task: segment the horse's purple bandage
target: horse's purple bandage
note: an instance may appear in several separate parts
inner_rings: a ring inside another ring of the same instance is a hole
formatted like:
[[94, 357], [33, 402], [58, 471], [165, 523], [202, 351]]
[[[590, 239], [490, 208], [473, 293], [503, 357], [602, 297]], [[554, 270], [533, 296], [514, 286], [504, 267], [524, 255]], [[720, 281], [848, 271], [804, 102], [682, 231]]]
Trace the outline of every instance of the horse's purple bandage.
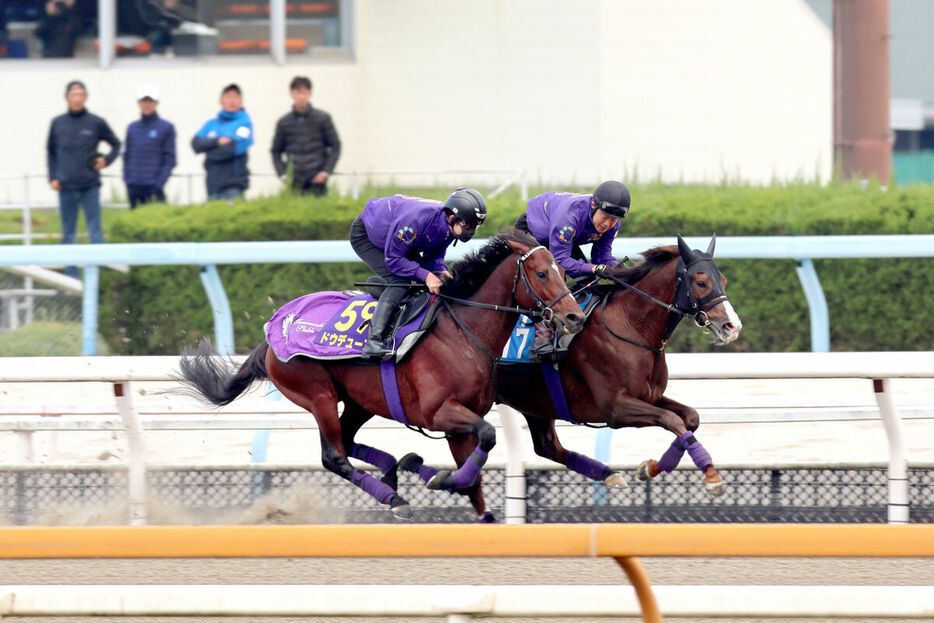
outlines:
[[378, 480], [369, 474], [358, 469], [354, 469], [351, 476], [351, 482], [372, 496], [383, 504], [389, 504], [395, 494], [394, 490], [384, 483]]
[[688, 431], [679, 438], [681, 442], [688, 452], [695, 465], [702, 471], [713, 464], [710, 454], [694, 436], [692, 432]]
[[463, 465], [453, 474], [453, 483], [456, 489], [461, 489], [466, 488], [472, 484], [480, 472], [488, 457], [488, 453], [477, 446]]
[[381, 450], [362, 444], [355, 444], [352, 453], [352, 457], [363, 461], [378, 468], [384, 474], [388, 473], [396, 464], [396, 459], [391, 455]]
[[659, 468], [664, 472], [669, 473], [677, 467], [684, 453], [685, 449], [681, 442], [681, 438], [676, 438], [662, 456], [658, 463]]
[[418, 467], [418, 476], [426, 483], [432, 479], [440, 470], [436, 468], [423, 464]]
[[603, 480], [613, 473], [606, 465], [596, 460], [572, 451], [569, 452], [565, 462], [566, 467], [571, 470], [593, 480]]

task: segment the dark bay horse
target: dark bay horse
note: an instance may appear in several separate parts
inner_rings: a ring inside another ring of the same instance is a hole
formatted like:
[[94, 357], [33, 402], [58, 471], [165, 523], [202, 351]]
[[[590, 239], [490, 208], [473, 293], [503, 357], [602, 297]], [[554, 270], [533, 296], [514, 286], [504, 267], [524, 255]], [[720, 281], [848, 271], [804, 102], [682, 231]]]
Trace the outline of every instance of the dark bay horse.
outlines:
[[[495, 360], [501, 352], [518, 317], [518, 305], [552, 322], [560, 333], [576, 333], [581, 329], [583, 317], [565, 285], [564, 277], [550, 252], [525, 233], [509, 228], [492, 238], [485, 246], [452, 267], [453, 278], [442, 285], [442, 308], [432, 329], [394, 369], [402, 407], [410, 426], [444, 433], [458, 468], [454, 473], [433, 471], [430, 487], [467, 493], [482, 520], [485, 507], [479, 482], [480, 470], [495, 442], [495, 429], [482, 418], [492, 406]], [[215, 405], [227, 405], [249, 388], [255, 380], [267, 378], [290, 400], [313, 414], [320, 429], [323, 466], [367, 492], [401, 518], [412, 516], [408, 503], [396, 491], [396, 459], [384, 451], [353, 442], [357, 430], [375, 414], [390, 418], [390, 407], [384, 394], [380, 365], [354, 360], [321, 360], [298, 356], [282, 362], [265, 342], [255, 349], [239, 369], [215, 354], [209, 343], [202, 343], [196, 352], [184, 354], [180, 366], [183, 379], [195, 395]], [[374, 465], [384, 473], [382, 480], [352, 466], [348, 455]], [[338, 402], [344, 402], [343, 414], [338, 415]]]
[[[595, 286], [595, 294], [602, 299], [571, 346], [569, 357], [559, 365], [559, 376], [570, 418], [577, 423], [603, 423], [611, 428], [660, 426], [677, 436], [660, 460], [643, 461], [636, 473], [640, 480], [651, 479], [663, 471], [670, 472], [677, 466], [685, 450], [703, 473], [705, 486], [712, 495], [722, 495], [722, 480], [709, 455], [693, 434], [699, 426], [698, 412], [663, 395], [669, 382], [664, 346], [681, 317], [692, 317], [698, 325], [710, 330], [716, 344], [725, 344], [737, 339], [743, 325], [725, 295], [726, 280], [713, 260], [715, 235], [706, 252], [691, 250], [679, 235], [677, 246], [658, 247], [642, 253], [644, 261], [632, 267], [618, 266], [613, 272], [612, 284]], [[496, 400], [521, 412], [527, 420], [536, 454], [609, 486], [626, 486], [623, 477], [598, 461], [564, 449], [557, 437], [554, 422], [559, 416], [540, 367], [503, 366], [498, 375]]]

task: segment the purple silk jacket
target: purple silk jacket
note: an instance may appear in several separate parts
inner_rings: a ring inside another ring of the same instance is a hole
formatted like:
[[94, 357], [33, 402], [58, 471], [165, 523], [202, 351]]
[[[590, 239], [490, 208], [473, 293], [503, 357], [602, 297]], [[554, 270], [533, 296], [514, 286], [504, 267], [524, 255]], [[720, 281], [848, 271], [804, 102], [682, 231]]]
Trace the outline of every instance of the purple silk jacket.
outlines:
[[369, 239], [376, 246], [383, 249], [386, 266], [392, 273], [401, 277], [414, 277], [423, 282], [430, 272], [440, 272], [446, 269], [444, 258], [447, 248], [455, 239], [447, 222], [442, 202], [397, 194], [389, 197], [369, 199], [360, 216], [366, 228]]
[[[615, 266], [618, 262], [612, 255], [612, 243], [620, 227], [620, 222], [603, 234], [599, 233], [594, 226], [591, 211], [592, 195], [563, 192], [548, 192], [529, 199], [527, 206], [527, 222], [530, 232], [540, 243], [548, 245], [550, 251], [569, 276], [575, 277], [592, 274], [594, 264], [604, 264], [608, 266]], [[593, 264], [571, 258], [573, 246], [593, 243], [591, 257]]]

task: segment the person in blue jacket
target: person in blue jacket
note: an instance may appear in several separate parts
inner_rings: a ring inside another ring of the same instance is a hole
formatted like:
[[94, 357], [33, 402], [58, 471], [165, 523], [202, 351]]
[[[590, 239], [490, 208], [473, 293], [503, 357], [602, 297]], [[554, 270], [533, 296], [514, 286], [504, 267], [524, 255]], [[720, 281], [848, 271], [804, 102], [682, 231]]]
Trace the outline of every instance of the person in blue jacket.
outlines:
[[[592, 194], [561, 192], [548, 192], [529, 199], [526, 212], [516, 220], [516, 228], [529, 233], [550, 250], [558, 263], [571, 278], [592, 275], [603, 277], [609, 274], [608, 268], [616, 265], [617, 261], [612, 254], [613, 241], [620, 228], [621, 222], [630, 209], [631, 199], [629, 189], [620, 182], [611, 180], [601, 183]], [[536, 324], [536, 334], [531, 353], [533, 360], [547, 361], [555, 358], [554, 335], [551, 325], [545, 322]], [[592, 244], [590, 263], [586, 258], [581, 248], [585, 244]]]
[[126, 186], [131, 209], [135, 209], [137, 205], [153, 201], [164, 203], [166, 199], [163, 188], [176, 163], [176, 133], [173, 124], [158, 115], [159, 91], [157, 87], [147, 84], [140, 87], [137, 92], [137, 99], [141, 114], [140, 119], [128, 124], [123, 155], [123, 175]]
[[206, 183], [209, 200], [241, 198], [249, 185], [249, 174], [247, 152], [254, 140], [252, 123], [249, 116], [242, 105], [242, 95], [239, 86], [235, 84], [228, 84], [222, 91], [220, 102], [222, 109], [216, 117], [206, 122], [192, 139], [192, 146], [195, 152], [205, 154]]
[[407, 290], [402, 284], [410, 284], [413, 279], [425, 283], [431, 292], [438, 293], [442, 283], [441, 277], [451, 277], [444, 262], [447, 247], [456, 240], [469, 241], [486, 218], [487, 207], [481, 193], [471, 188], [458, 188], [443, 202], [398, 194], [387, 197], [370, 199], [359, 216], [351, 223], [350, 242], [355, 251], [371, 270], [389, 283], [381, 295], [371, 321], [368, 340], [363, 349], [362, 356], [368, 359], [382, 360], [393, 354], [390, 331], [391, 323]]

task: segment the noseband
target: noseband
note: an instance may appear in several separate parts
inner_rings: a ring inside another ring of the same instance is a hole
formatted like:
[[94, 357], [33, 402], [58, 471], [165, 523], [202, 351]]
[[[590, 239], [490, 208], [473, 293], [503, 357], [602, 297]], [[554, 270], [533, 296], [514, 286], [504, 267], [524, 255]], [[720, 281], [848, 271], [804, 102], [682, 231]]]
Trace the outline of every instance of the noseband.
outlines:
[[517, 258], [517, 270], [516, 277], [514, 281], [513, 290], [515, 291], [520, 276], [529, 294], [535, 303], [537, 312], [535, 315], [546, 321], [551, 321], [554, 316], [553, 306], [564, 297], [570, 295], [571, 291], [567, 288], [546, 303], [542, 297], [534, 290], [527, 274], [524, 268], [524, 263], [535, 251], [546, 249], [543, 245], [538, 245]]

